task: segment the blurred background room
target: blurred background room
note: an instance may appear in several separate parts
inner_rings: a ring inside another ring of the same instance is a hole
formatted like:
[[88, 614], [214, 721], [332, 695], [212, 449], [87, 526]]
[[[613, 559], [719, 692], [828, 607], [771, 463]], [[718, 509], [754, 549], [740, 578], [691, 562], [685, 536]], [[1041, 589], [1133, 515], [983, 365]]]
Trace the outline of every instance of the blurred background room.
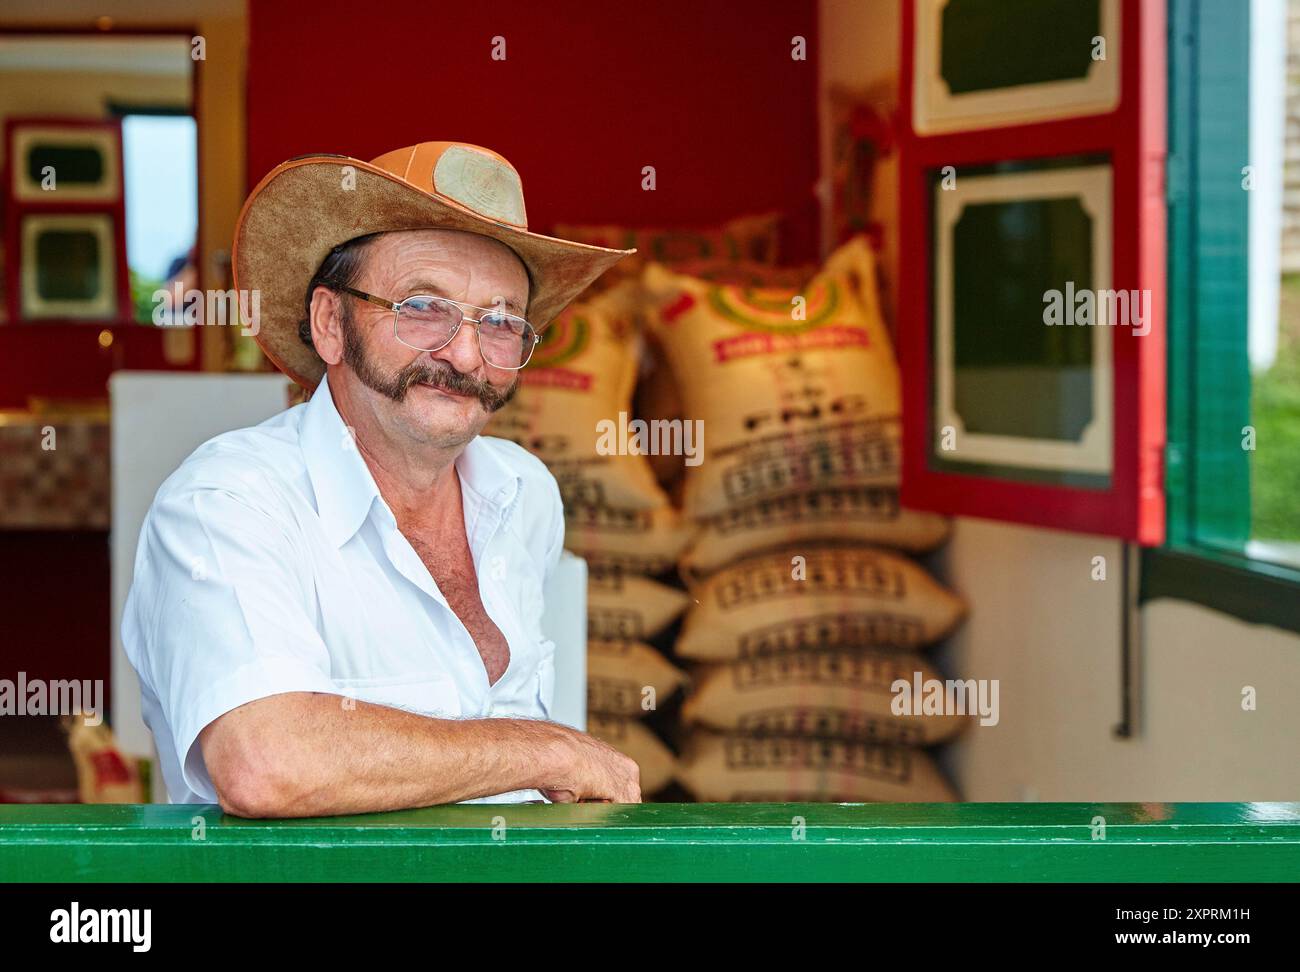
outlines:
[[[158, 485], [200, 442], [301, 401], [232, 311], [231, 239], [244, 197], [277, 163], [312, 152], [370, 159], [397, 146], [447, 138], [487, 146], [509, 158], [525, 182], [532, 231], [637, 250], [558, 318], [525, 371], [520, 396], [487, 429], [536, 451], [560, 480], [575, 571], [550, 608], [568, 666], [560, 671], [566, 718], [637, 758], [647, 799], [671, 801], [1300, 801], [1300, 246], [1300, 0], [684, 0], [457, 5], [398, 0], [366, 6], [321, 0], [7, 0], [0, 8], [0, 153], [4, 176], [0, 312], [0, 802], [165, 802], [135, 679], [117, 634], [141, 520]], [[704, 429], [703, 455], [606, 453], [590, 429], [631, 419]], [[1063, 284], [1135, 295], [1121, 326], [1045, 327], [1044, 295]], [[15, 706], [27, 683], [98, 685], [105, 725]], [[923, 684], [967, 683], [980, 711], [925, 711]], [[900, 714], [892, 683], [916, 678], [915, 708]]]

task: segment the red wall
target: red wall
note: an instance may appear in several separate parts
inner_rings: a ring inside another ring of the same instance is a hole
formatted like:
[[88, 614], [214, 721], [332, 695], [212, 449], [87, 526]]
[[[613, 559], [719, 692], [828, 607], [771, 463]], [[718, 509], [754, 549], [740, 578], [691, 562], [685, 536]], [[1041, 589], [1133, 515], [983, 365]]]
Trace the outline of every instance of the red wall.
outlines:
[[[522, 175], [531, 229], [547, 233], [554, 222], [701, 225], [774, 207], [790, 215], [786, 255], [792, 262], [816, 258], [817, 211], [811, 189], [817, 177], [817, 29], [815, 0], [773, 0], [739, 3], [716, 0], [656, 0], [649, 2], [503, 0], [453, 4], [414, 0], [364, 4], [294, 0], [251, 0], [248, 102], [248, 187], [282, 160], [318, 150], [369, 159], [391, 149], [425, 140], [458, 140], [484, 145], [507, 157]], [[657, 167], [657, 191], [640, 189], [642, 165]], [[791, 60], [791, 37], [807, 38], [807, 61]], [[491, 40], [505, 37], [507, 60], [491, 60]]]
[[[151, 326], [131, 324], [106, 325], [102, 323], [32, 324], [0, 324], [0, 408], [26, 408], [30, 397], [108, 400], [107, 383], [113, 371], [121, 369], [184, 370], [166, 362], [162, 346], [163, 334]], [[106, 328], [114, 334], [113, 343], [107, 348], [100, 347], [99, 334]], [[197, 363], [200, 335], [195, 335], [195, 359]]]

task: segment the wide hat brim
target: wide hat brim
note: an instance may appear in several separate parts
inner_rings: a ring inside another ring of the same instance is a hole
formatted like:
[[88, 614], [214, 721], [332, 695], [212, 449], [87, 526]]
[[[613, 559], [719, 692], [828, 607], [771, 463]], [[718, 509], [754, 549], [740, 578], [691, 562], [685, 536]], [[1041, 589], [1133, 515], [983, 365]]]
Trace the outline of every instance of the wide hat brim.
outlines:
[[340, 155], [319, 155], [286, 161], [265, 176], [245, 201], [236, 226], [232, 254], [234, 285], [239, 294], [256, 294], [257, 319], [248, 323], [260, 347], [277, 367], [301, 385], [314, 390], [325, 373], [325, 362], [298, 337], [307, 286], [332, 248], [355, 237], [378, 232], [436, 228], [470, 232], [502, 241], [518, 255], [529, 273], [530, 293], [526, 315], [539, 332], [619, 259], [637, 252], [633, 249], [613, 249], [551, 237], [492, 220], [452, 200], [430, 193], [371, 163]]

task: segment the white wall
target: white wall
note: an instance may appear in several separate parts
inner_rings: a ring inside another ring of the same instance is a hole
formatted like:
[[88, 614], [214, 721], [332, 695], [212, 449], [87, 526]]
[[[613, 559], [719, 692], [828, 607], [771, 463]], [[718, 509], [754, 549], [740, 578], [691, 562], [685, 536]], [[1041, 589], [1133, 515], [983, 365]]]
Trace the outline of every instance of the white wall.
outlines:
[[[961, 631], [932, 654], [949, 677], [1000, 679], [1000, 724], [974, 728], [941, 754], [967, 801], [1175, 801], [1300, 800], [1300, 637], [1236, 620], [1183, 602], [1159, 601], [1142, 609], [1142, 730], [1135, 739], [1117, 740], [1111, 730], [1120, 718], [1120, 544], [1112, 540], [962, 518], [949, 545], [935, 558], [936, 572], [971, 603], [971, 614]], [[901, 28], [900, 0], [820, 0], [823, 161], [830, 157], [825, 93], [834, 82], [862, 86], [897, 79]], [[897, 253], [897, 169], [892, 158], [881, 172], [876, 216], [888, 229], [883, 269], [892, 291], [901, 255]], [[1258, 711], [1241, 711], [1241, 689], [1250, 684], [1258, 690]], [[1108, 581], [1091, 581], [1091, 561], [1097, 554], [1107, 558]]]
[[[964, 628], [932, 654], [949, 677], [999, 679], [1000, 722], [997, 726], [974, 726], [942, 756], [967, 800], [980, 801], [1252, 801], [1300, 799], [1300, 705], [1300, 636], [1248, 623], [1184, 602], [1163, 599], [1143, 607], [1139, 653], [1142, 658], [1140, 732], [1135, 739], [1117, 739], [1111, 731], [1120, 718], [1121, 545], [1115, 540], [962, 518], [936, 569], [972, 606]], [[1257, 689], [1257, 710], [1243, 711], [1241, 701], [1245, 685]], [[1106, 581], [1092, 580], [1092, 559], [1106, 557]]]

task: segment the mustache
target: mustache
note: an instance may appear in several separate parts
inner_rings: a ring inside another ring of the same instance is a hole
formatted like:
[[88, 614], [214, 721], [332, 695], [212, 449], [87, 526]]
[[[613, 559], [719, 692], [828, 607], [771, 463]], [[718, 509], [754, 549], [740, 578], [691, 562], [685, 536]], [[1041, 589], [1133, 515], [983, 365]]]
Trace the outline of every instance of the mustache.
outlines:
[[414, 362], [399, 373], [396, 380], [397, 401], [404, 400], [411, 387], [416, 384], [427, 384], [435, 388], [456, 394], [476, 397], [484, 409], [490, 413], [498, 411], [513, 398], [519, 384], [518, 377], [504, 393], [489, 383], [460, 372], [444, 362], [437, 366], [421, 362]]

